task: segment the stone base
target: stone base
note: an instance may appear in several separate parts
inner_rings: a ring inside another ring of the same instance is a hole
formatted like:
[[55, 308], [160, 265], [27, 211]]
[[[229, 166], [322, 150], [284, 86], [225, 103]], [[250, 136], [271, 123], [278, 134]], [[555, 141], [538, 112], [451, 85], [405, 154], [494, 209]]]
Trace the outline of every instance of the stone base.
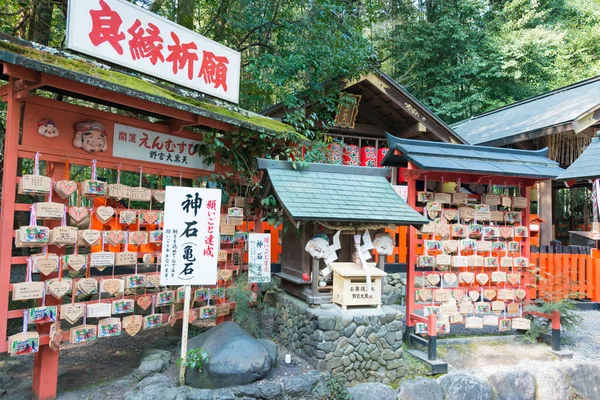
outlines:
[[369, 382], [380, 382], [388, 384], [398, 380], [406, 374], [405, 362], [403, 358], [402, 340], [404, 329], [403, 312], [388, 306], [383, 306], [380, 311], [375, 308], [355, 308], [344, 311], [338, 306], [333, 304], [324, 304], [320, 306], [309, 306], [306, 302], [285, 293], [278, 293], [278, 312], [276, 326], [278, 341], [296, 354], [309, 360], [317, 369], [330, 371], [345, 378], [348, 383]]

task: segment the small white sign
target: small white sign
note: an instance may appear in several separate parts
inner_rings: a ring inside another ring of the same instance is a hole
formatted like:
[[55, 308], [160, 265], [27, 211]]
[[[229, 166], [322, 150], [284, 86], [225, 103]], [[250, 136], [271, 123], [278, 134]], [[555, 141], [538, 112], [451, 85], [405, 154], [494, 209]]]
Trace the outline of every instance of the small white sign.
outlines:
[[162, 263], [160, 277], [160, 286], [177, 285], [215, 285], [217, 281], [217, 266], [219, 246], [219, 230], [221, 203], [221, 189], [203, 189], [168, 186], [166, 190], [162, 253]]
[[239, 102], [239, 89], [241, 57], [240, 53], [231, 49], [124, 0], [70, 0], [68, 8], [67, 31], [67, 47], [94, 57], [205, 93], [235, 103]]
[[205, 161], [205, 159], [197, 154], [197, 147], [201, 142], [193, 140], [119, 124], [114, 124], [113, 143], [113, 156], [148, 162], [164, 164], [178, 167], [182, 167], [214, 171], [214, 164], [208, 165]]
[[406, 202], [407, 202], [408, 198], [408, 187], [405, 185], [392, 185], [392, 186], [398, 195]]
[[271, 261], [270, 257], [271, 249], [271, 234], [251, 233], [250, 232], [248, 242], [249, 259], [248, 266], [248, 281], [251, 283], [267, 283], [271, 281]]

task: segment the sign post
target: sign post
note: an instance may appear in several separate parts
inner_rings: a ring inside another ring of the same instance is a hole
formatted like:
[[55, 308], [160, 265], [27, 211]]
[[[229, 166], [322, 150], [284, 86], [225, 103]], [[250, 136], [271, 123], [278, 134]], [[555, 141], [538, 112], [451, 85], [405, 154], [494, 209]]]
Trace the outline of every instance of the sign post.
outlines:
[[188, 330], [192, 285], [215, 285], [217, 281], [217, 260], [219, 241], [219, 229], [221, 202], [221, 189], [203, 189], [167, 186], [166, 190], [165, 203], [164, 234], [162, 253], [162, 267], [160, 275], [160, 286], [176, 285], [185, 287], [180, 370], [179, 382], [183, 385], [185, 381], [185, 364], [187, 353]]
[[270, 241], [271, 237], [270, 233], [250, 233], [248, 240], [249, 261], [248, 262], [248, 279], [249, 283], [267, 283], [271, 281], [271, 260], [270, 262], [271, 245]]

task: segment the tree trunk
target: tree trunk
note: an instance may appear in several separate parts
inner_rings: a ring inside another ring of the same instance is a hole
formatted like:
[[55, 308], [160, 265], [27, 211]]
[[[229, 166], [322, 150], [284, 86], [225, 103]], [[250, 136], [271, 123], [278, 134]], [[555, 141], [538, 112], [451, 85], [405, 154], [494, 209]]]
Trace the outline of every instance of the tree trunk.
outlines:
[[152, 4], [149, 7], [149, 11], [154, 12], [156, 12], [160, 10], [164, 2], [164, 0], [154, 0]]
[[178, 0], [177, 5], [177, 22], [178, 24], [187, 28], [194, 31], [194, 22], [195, 0]]
[[44, 45], [48, 45], [50, 41], [51, 37], [51, 32], [53, 12], [53, 0], [39, 0], [36, 9], [36, 18], [33, 36], [33, 41]]

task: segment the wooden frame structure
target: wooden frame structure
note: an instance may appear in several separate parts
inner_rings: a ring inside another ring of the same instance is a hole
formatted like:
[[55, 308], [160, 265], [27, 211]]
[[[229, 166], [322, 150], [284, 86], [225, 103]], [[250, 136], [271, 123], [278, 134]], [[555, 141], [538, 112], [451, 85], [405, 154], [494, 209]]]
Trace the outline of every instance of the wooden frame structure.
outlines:
[[[234, 119], [243, 111], [236, 108], [218, 115], [216, 105], [209, 111], [187, 103], [141, 92], [92, 76], [59, 67], [62, 57], [35, 50], [26, 42], [13, 39], [0, 45], [0, 78], [7, 81], [0, 89], [1, 100], [7, 103], [6, 136], [4, 146], [4, 167], [2, 181], [0, 248], [0, 352], [6, 352], [8, 347], [7, 338], [8, 320], [23, 317], [23, 310], [9, 310], [9, 299], [13, 286], [11, 282], [11, 269], [25, 265], [27, 256], [13, 256], [13, 243], [15, 224], [15, 213], [30, 211], [30, 203], [17, 203], [17, 185], [22, 171], [18, 170], [19, 160], [33, 158], [39, 152], [39, 159], [45, 166], [44, 174], [56, 181], [68, 178], [67, 165], [90, 166], [93, 159], [97, 161], [97, 167], [114, 169], [184, 179], [194, 179], [199, 176], [210, 175], [214, 171], [193, 169], [182, 165], [169, 165], [112, 156], [113, 122], [142, 129], [188, 139], [198, 138], [198, 134], [182, 128], [194, 126], [230, 132], [242, 127], [275, 134], [271, 127], [285, 125], [248, 112], [243, 120]], [[36, 399], [45, 400], [56, 398], [59, 352], [49, 348], [49, 324], [38, 325], [40, 349], [35, 355], [33, 381], [33, 391]], [[108, 151], [91, 154], [73, 147], [73, 123], [86, 120], [103, 121], [107, 130]], [[52, 139], [38, 135], [38, 120], [52, 118], [59, 125], [60, 135]], [[142, 86], [145, 81], [122, 72], [114, 72], [113, 78], [123, 75], [123, 82], [139, 82]], [[157, 252], [154, 244], [134, 248], [140, 258], [145, 253]], [[97, 105], [105, 105], [126, 111], [141, 118], [113, 113], [109, 107], [102, 112]], [[82, 60], [68, 62], [81, 69], [102, 67]], [[37, 88], [58, 95], [59, 101], [36, 93]], [[81, 105], [60, 101], [65, 96], [82, 100]], [[60, 300], [47, 296], [46, 305], [62, 304]], [[226, 171], [219, 164], [218, 155], [214, 172]], [[56, 195], [52, 201], [68, 204], [68, 200], [62, 200]], [[52, 249], [57, 255], [64, 254], [65, 249]], [[54, 273], [40, 279], [48, 279], [58, 276]], [[68, 341], [69, 334], [67, 330], [62, 337]], [[175, 313], [178, 319], [182, 317], [182, 311]], [[58, 223], [49, 221], [45, 225], [50, 226]], [[136, 299], [140, 295], [124, 297]], [[256, 229], [262, 229], [261, 223]]]

